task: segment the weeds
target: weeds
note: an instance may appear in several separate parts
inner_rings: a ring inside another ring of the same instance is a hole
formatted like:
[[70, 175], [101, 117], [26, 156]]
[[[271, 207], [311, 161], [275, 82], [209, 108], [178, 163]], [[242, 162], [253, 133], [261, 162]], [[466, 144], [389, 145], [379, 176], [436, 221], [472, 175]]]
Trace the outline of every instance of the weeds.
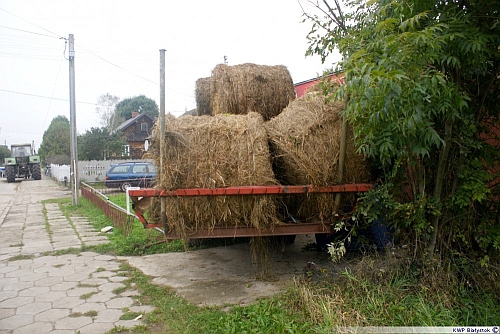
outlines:
[[13, 256], [7, 259], [7, 261], [11, 261], [26, 260], [34, 259], [35, 257], [36, 256], [31, 254], [29, 255], [20, 255]]
[[500, 322], [500, 304], [497, 295], [487, 289], [471, 294], [470, 287], [457, 279], [456, 271], [445, 269], [436, 269], [428, 264], [418, 264], [404, 261], [381, 273], [377, 268], [384, 267], [384, 260], [364, 257], [336, 277], [314, 284], [304, 280], [295, 279], [295, 288], [289, 292], [289, 302], [294, 304], [297, 311], [304, 313], [314, 325], [314, 332], [334, 331], [340, 327], [377, 326], [452, 326], [457, 324], [468, 325], [493, 325]]

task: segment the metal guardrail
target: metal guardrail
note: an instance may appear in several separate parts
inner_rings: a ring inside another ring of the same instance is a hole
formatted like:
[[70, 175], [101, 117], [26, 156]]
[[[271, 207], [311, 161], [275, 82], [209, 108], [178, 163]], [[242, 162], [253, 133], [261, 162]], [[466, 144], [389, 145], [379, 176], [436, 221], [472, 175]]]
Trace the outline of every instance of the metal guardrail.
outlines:
[[113, 224], [113, 227], [118, 229], [122, 232], [124, 236], [128, 236], [131, 233], [133, 221], [137, 218], [135, 215], [127, 213], [127, 211], [114, 203], [106, 196], [102, 193], [88, 184], [81, 181], [81, 192], [83, 197], [95, 204], [98, 208], [102, 210], [108, 219], [110, 219]]

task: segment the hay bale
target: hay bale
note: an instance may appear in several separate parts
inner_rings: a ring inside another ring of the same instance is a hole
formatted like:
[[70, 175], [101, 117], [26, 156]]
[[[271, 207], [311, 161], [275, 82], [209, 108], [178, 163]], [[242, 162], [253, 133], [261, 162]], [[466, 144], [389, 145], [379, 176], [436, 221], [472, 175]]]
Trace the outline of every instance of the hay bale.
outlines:
[[[234, 186], [265, 185], [277, 184], [272, 169], [267, 137], [262, 118], [258, 113], [250, 113], [246, 115], [184, 116], [177, 118], [168, 117], [165, 122], [166, 134], [164, 140], [165, 145], [163, 169], [158, 171], [163, 177], [158, 186], [163, 189], [172, 190], [183, 188], [210, 188]], [[167, 198], [166, 209], [169, 230], [174, 231], [185, 237], [191, 232], [225, 226], [253, 226], [260, 229], [281, 223], [277, 220], [274, 198], [265, 196], [207, 196], [197, 197]], [[159, 133], [157, 124], [153, 133], [153, 151], [159, 152]], [[159, 154], [152, 153], [156, 165], [159, 166]]]
[[[312, 89], [310, 93], [292, 102], [282, 113], [266, 123], [273, 159], [273, 164], [276, 177], [281, 184], [292, 185], [311, 184], [317, 186], [333, 185], [337, 183], [337, 175], [340, 146], [340, 138], [342, 121], [339, 114], [344, 106], [343, 102], [327, 102], [325, 98], [318, 90]], [[334, 212], [333, 196], [329, 194], [311, 194], [307, 196], [296, 196], [283, 199], [289, 213], [300, 220], [330, 219]], [[348, 141], [346, 153], [347, 158], [344, 179], [344, 183], [354, 183], [367, 182], [369, 178], [369, 170], [367, 164], [361, 156], [357, 154], [352, 138], [352, 128], [348, 134]], [[343, 196], [345, 200], [347, 196]]]
[[206, 78], [201, 78], [196, 81], [195, 97], [197, 106], [196, 111], [198, 116], [205, 115], [212, 115], [211, 102], [211, 91], [210, 93], [211, 85], [211, 78], [210, 77]]
[[240, 65], [230, 66], [222, 64], [216, 66], [212, 72], [211, 88], [212, 110], [214, 114], [245, 114], [252, 111], [261, 114], [266, 121], [277, 115], [295, 98], [295, 90], [291, 76], [287, 68], [281, 65], [273, 66], [257, 65], [248, 63]]

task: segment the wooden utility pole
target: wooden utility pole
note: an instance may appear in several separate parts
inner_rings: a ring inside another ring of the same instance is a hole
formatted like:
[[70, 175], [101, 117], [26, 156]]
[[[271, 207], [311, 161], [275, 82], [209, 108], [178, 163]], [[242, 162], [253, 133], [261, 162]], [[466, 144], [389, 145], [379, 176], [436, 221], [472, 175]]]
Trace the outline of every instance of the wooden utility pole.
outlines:
[[[163, 172], [163, 168], [165, 144], [165, 53], [166, 49], [161, 49], [160, 52], [160, 115], [159, 119], [160, 125], [160, 134], [159, 138], [160, 144], [160, 160], [159, 173], [158, 173], [160, 184], [162, 184]], [[162, 225], [164, 229], [164, 233], [167, 233], [166, 203], [165, 197], [161, 197], [160, 202], [161, 206], [160, 211]]]
[[78, 206], [79, 204], [79, 194], [78, 171], [77, 144], [76, 117], [75, 85], [75, 59], [74, 42], [74, 38], [73, 34], [69, 34], [69, 70], [70, 92], [70, 140], [71, 162], [71, 167], [70, 171], [71, 175], [72, 199], [72, 204]]

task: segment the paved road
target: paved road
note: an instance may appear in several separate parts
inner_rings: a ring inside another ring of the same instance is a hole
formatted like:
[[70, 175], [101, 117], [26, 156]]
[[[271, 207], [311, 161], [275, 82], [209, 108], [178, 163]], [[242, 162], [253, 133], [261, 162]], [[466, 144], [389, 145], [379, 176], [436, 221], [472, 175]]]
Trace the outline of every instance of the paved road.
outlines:
[[45, 178], [39, 181], [30, 180], [7, 183], [5, 178], [0, 178], [0, 334], [9, 333], [104, 333], [118, 326], [131, 327], [141, 324], [141, 320], [120, 320], [126, 307], [131, 312], [151, 312], [153, 308], [146, 305], [138, 305], [134, 297], [139, 293], [133, 289], [127, 289], [121, 293], [113, 293], [116, 289], [126, 287], [122, 282], [127, 279], [119, 269], [120, 263], [116, 257], [89, 252], [56, 256], [46, 255], [54, 251], [107, 242], [107, 238], [94, 230], [86, 218], [80, 217], [65, 218], [57, 204], [42, 204], [42, 200], [72, 195], [69, 190], [61, 187], [53, 180]]

